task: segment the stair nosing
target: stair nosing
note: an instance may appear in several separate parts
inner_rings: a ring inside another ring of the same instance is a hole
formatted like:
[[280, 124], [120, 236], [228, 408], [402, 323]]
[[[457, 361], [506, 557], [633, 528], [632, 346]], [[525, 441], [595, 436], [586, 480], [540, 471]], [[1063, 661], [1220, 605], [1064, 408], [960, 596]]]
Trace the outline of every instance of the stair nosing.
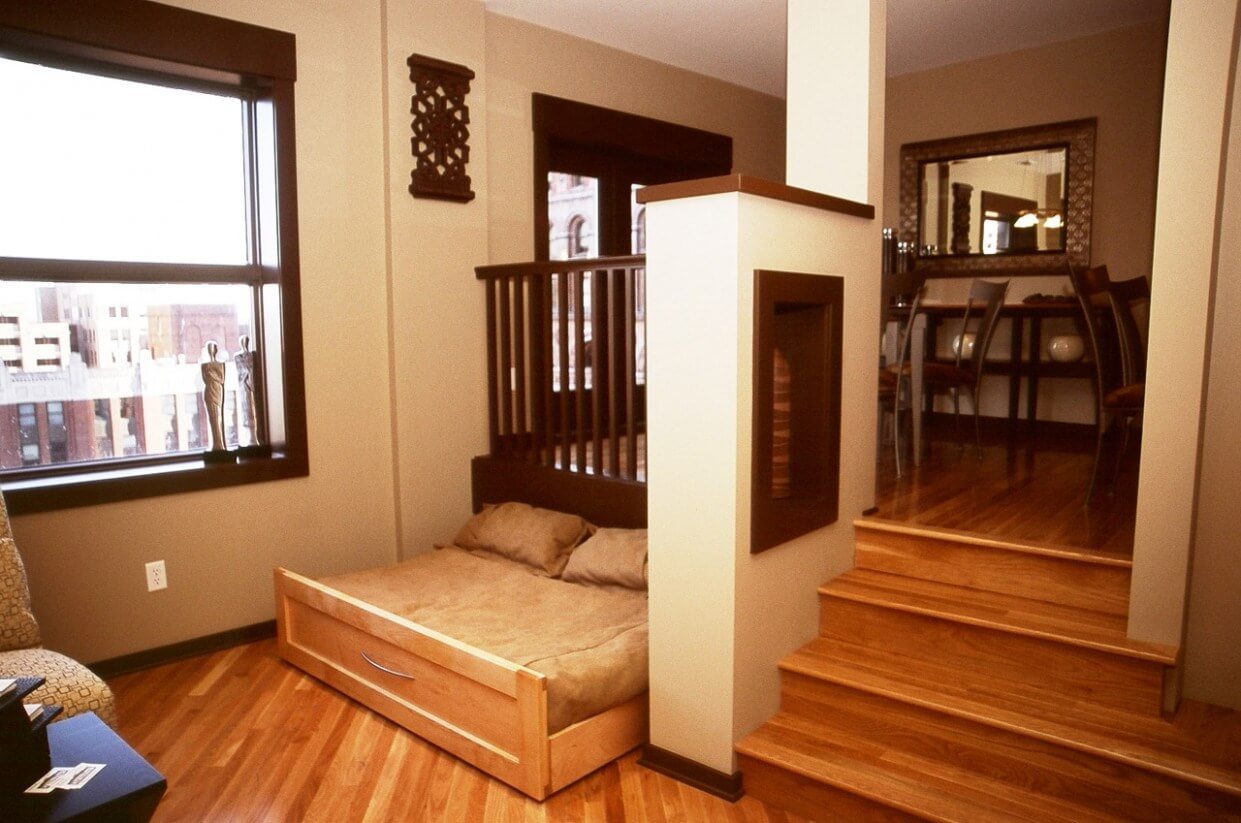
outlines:
[[856, 529], [878, 531], [916, 537], [929, 537], [967, 545], [1037, 555], [1090, 564], [1132, 569], [1132, 559], [1122, 555], [1079, 548], [1014, 539], [998, 539], [983, 534], [932, 526], [915, 525], [872, 516], [854, 519], [853, 524]]
[[[1153, 644], [1136, 645], [1139, 641], [1131, 641], [1135, 646], [1072, 635], [1066, 632], [1011, 624], [998, 619], [990, 619], [906, 603], [880, 592], [871, 595], [861, 592], [842, 591], [832, 588], [833, 580], [818, 587], [818, 592], [821, 596], [852, 601], [963, 624], [1091, 649], [1167, 666], [1178, 665], [1181, 649]], [[1022, 598], [1000, 593], [915, 578], [907, 578], [968, 593], [978, 592], [1011, 598], [1019, 602]], [[874, 575], [880, 575], [896, 580], [904, 576], [871, 570], [862, 570]], [[857, 585], [866, 585], [864, 581]]]
[[[1119, 762], [1181, 781], [1241, 798], [1241, 775], [1232, 775], [1219, 767], [1201, 764], [1209, 774], [1192, 770], [1179, 771], [1162, 761], [1175, 757], [1185, 764], [1190, 761], [1171, 753], [1148, 749], [1145, 758], [1135, 751], [1119, 751], [1105, 745], [1099, 740], [1090, 741], [1081, 738], [1097, 736], [1077, 727], [1003, 708], [987, 706], [984, 701], [969, 705], [969, 701], [944, 697], [941, 693], [930, 696], [909, 693], [909, 688], [930, 695], [926, 689], [881, 675], [890, 682], [891, 688], [882, 690], [862, 680], [835, 672], [825, 672], [815, 667], [798, 664], [796, 652], [777, 663], [779, 669], [938, 712], [970, 721], [1020, 734]], [[1223, 774], [1229, 774], [1232, 780], [1222, 779]]]

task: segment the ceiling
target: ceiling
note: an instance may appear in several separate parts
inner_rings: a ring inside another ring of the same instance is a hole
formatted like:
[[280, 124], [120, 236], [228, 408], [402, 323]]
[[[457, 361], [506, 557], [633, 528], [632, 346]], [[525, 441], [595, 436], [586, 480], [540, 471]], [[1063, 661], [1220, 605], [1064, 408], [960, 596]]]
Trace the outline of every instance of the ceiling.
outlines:
[[[488, 10], [740, 85], [782, 97], [784, 93], [785, 0], [483, 0]], [[888, 0], [887, 74], [893, 76], [1033, 46], [1076, 38], [1164, 16], [1170, 0], [907, 0]]]

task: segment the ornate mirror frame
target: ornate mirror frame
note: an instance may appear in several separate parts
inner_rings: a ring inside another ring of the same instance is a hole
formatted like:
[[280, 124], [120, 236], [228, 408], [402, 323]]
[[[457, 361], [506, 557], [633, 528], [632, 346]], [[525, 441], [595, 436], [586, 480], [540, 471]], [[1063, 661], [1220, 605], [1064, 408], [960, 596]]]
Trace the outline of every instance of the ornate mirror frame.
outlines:
[[921, 202], [922, 168], [925, 164], [949, 160], [1062, 146], [1066, 148], [1066, 196], [1065, 249], [1009, 254], [956, 254], [917, 256], [914, 269], [932, 277], [972, 277], [992, 274], [1014, 276], [1066, 274], [1066, 261], [1084, 269], [1090, 265], [1091, 226], [1094, 176], [1096, 118], [1078, 120], [906, 144], [901, 149], [899, 239], [919, 247], [919, 207]]

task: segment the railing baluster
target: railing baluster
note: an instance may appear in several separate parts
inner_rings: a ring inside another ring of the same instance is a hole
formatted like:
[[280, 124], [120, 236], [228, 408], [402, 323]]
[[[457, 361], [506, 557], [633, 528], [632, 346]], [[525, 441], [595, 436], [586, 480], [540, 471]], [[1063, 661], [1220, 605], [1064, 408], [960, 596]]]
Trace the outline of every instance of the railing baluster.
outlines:
[[488, 389], [488, 417], [490, 450], [493, 455], [499, 453], [498, 402], [497, 330], [496, 325], [496, 281], [489, 280], [485, 282], [486, 292], [486, 314]]
[[624, 317], [625, 345], [625, 366], [626, 382], [625, 387], [626, 453], [627, 461], [625, 477], [632, 480], [637, 478], [637, 432], [635, 406], [636, 398], [635, 303], [635, 269], [627, 268], [625, 274]]
[[532, 455], [527, 419], [526, 379], [526, 355], [525, 304], [524, 296], [526, 280], [524, 276], [514, 277], [513, 310], [514, 336], [515, 345], [514, 354], [515, 403], [516, 425], [515, 423], [517, 453], [522, 460], [529, 460]]
[[571, 470], [571, 449], [569, 419], [569, 329], [570, 315], [568, 307], [569, 283], [569, 273], [562, 273], [557, 276], [559, 351], [559, 405], [561, 437], [559, 467], [563, 470]]
[[602, 403], [607, 377], [606, 361], [607, 307], [606, 295], [607, 270], [597, 270], [591, 274], [592, 303], [590, 316], [592, 329], [591, 338], [591, 410], [592, 460], [594, 473], [601, 476], [605, 473], [603, 459], [603, 426]]
[[510, 312], [510, 290], [511, 278], [506, 277], [499, 280], [500, 348], [500, 383], [499, 387], [502, 413], [500, 431], [503, 452], [511, 453], [514, 449], [512, 422], [512, 334]]
[[619, 310], [623, 302], [619, 297], [623, 295], [623, 283], [625, 268], [611, 270], [607, 288], [608, 302], [608, 401], [607, 405], [608, 427], [609, 476], [620, 477], [620, 447], [618, 426], [620, 414], [620, 392], [618, 382], [626, 378], [623, 366], [623, 351], [619, 344], [623, 338]]
[[575, 379], [574, 392], [576, 447], [575, 471], [584, 472], [587, 464], [585, 410], [585, 314], [583, 298], [585, 273], [577, 271], [571, 281], [573, 288], [574, 312], [576, 316], [574, 347], [574, 375]]
[[[640, 339], [643, 355], [641, 366], [643, 373], [642, 395], [639, 412], [642, 435], [641, 448], [637, 447], [637, 434], [635, 434], [635, 460], [634, 479], [646, 480], [647, 452], [646, 425], [646, 377], [647, 371], [645, 318], [646, 320], [646, 272], [644, 265], [635, 267], [634, 275], [635, 287], [634, 308], [635, 340], [634, 347], [635, 367], [631, 371], [630, 381], [637, 393], [637, 347]], [[641, 307], [642, 333], [638, 336], [636, 326], [639, 306]], [[639, 421], [635, 417], [635, 433]], [[640, 465], [642, 469], [642, 474], [637, 473]]]
[[555, 338], [552, 318], [553, 290], [553, 278], [550, 276], [539, 278], [542, 311], [540, 334], [542, 341], [541, 352], [544, 368], [541, 375], [543, 399], [542, 407], [543, 417], [543, 430], [541, 464], [554, 467], [556, 443], [553, 398], [553, 384], [554, 374], [552, 352], [555, 342]]

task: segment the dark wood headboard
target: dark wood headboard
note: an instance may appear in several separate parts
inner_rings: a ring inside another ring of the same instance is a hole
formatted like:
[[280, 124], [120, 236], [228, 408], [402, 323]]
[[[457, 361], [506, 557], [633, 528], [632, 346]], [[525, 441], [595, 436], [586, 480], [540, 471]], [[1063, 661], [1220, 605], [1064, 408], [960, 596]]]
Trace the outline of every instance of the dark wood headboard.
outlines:
[[579, 514], [595, 525], [625, 528], [644, 528], [647, 524], [647, 503], [646, 484], [561, 470], [517, 460], [480, 456], [472, 460], [472, 490], [474, 511], [480, 511], [484, 504], [517, 501], [545, 508]]

